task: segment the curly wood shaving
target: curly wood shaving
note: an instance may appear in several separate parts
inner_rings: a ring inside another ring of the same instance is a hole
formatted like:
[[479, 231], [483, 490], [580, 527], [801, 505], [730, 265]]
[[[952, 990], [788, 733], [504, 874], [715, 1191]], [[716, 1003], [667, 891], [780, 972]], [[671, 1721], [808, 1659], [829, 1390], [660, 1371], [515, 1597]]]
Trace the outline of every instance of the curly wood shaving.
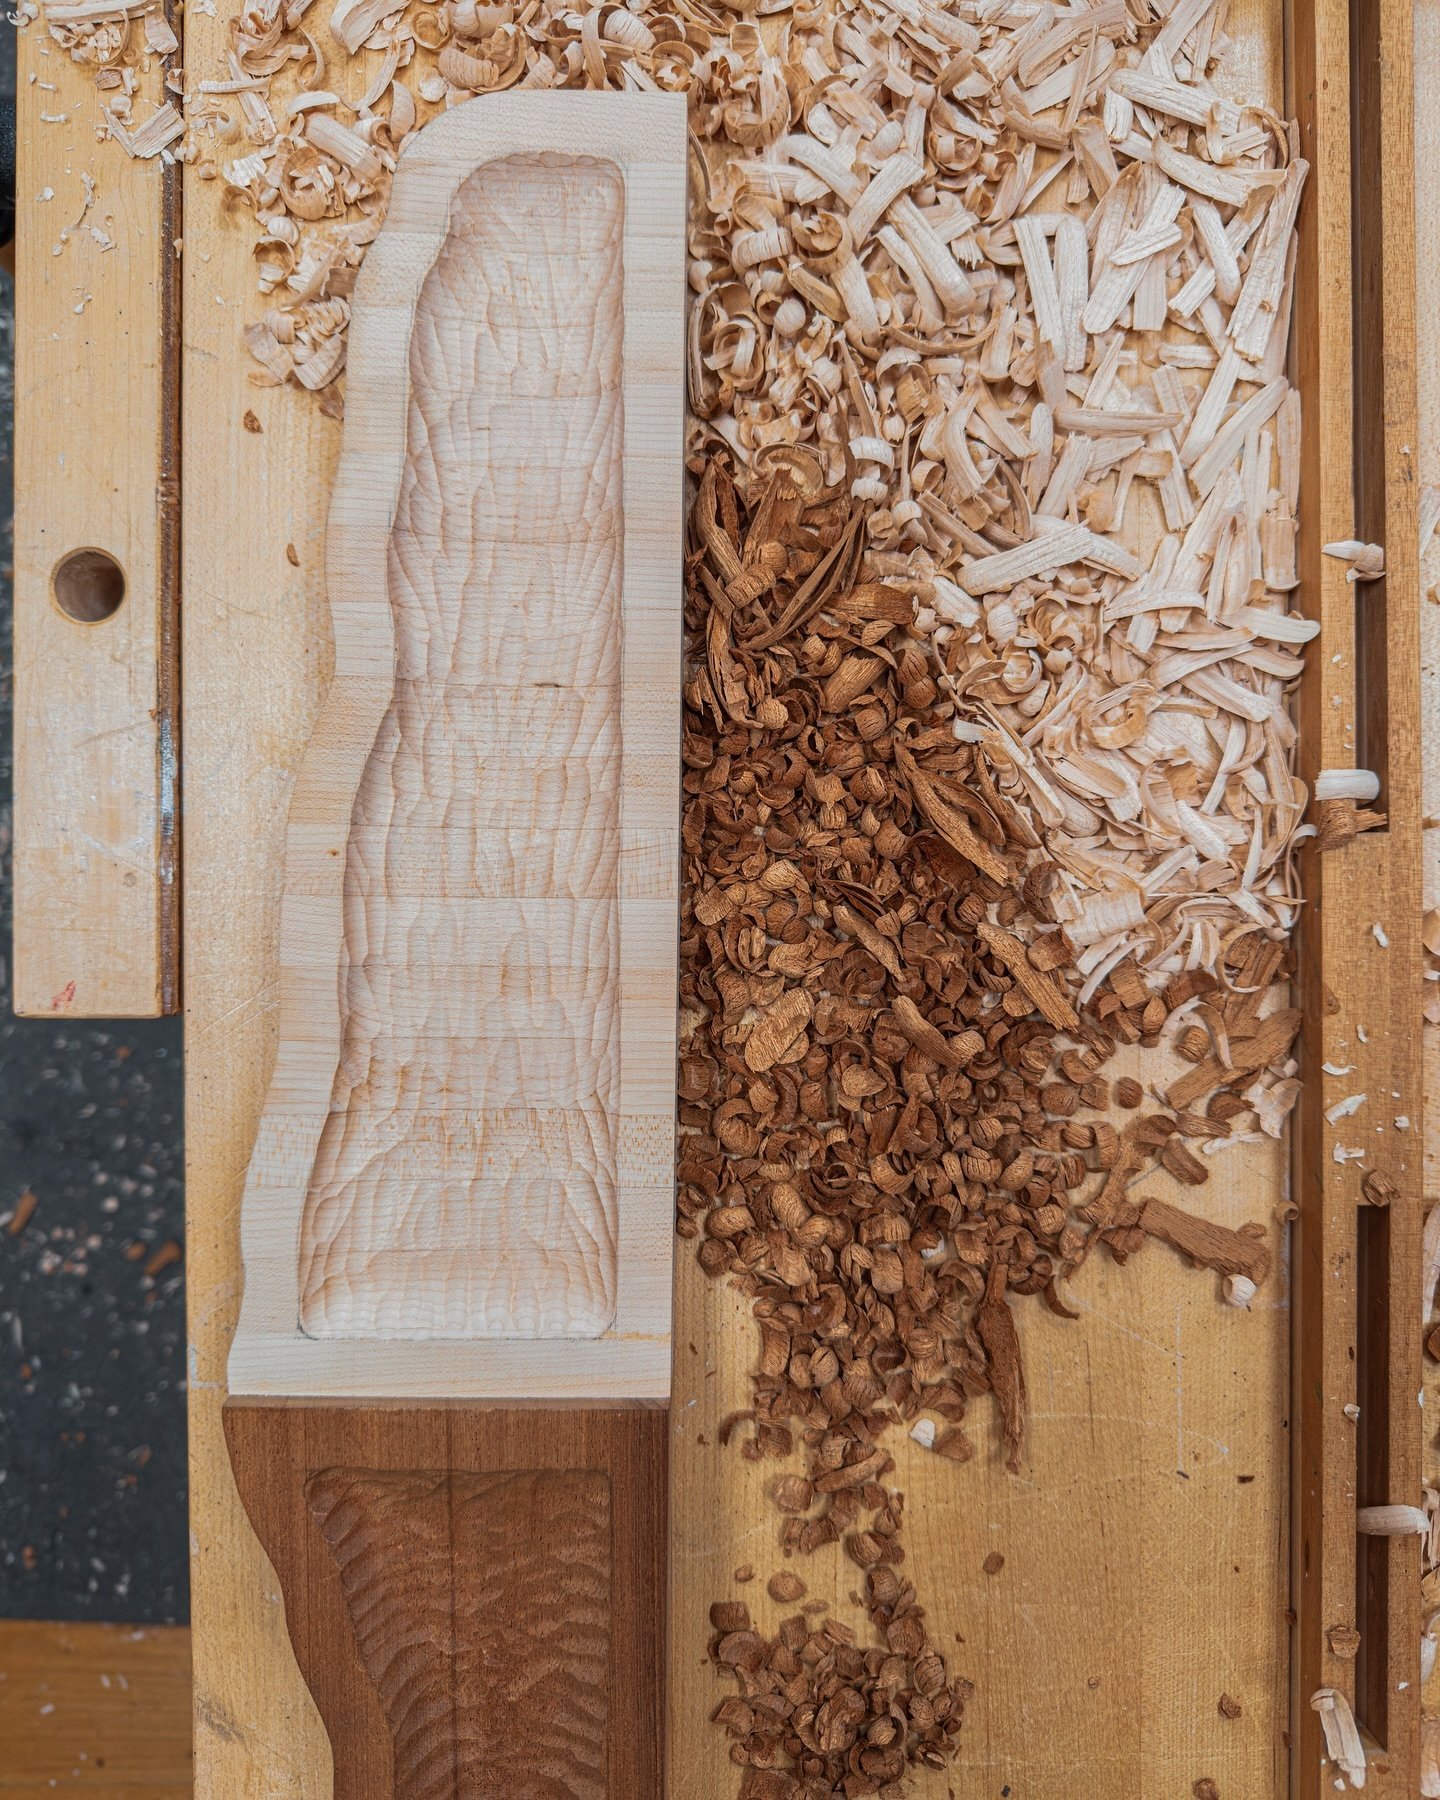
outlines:
[[1310, 1704], [1320, 1717], [1328, 1754], [1351, 1787], [1358, 1790], [1365, 1786], [1367, 1772], [1364, 1748], [1349, 1700], [1340, 1690], [1322, 1686], [1311, 1695]]
[[165, 18], [157, 12], [148, 12], [144, 18], [144, 34], [146, 47], [153, 55], [165, 57], [179, 50], [179, 39]]
[[398, 17], [405, 9], [404, 0], [337, 0], [329, 19], [331, 33], [352, 55], [357, 53], [384, 19], [393, 15]]

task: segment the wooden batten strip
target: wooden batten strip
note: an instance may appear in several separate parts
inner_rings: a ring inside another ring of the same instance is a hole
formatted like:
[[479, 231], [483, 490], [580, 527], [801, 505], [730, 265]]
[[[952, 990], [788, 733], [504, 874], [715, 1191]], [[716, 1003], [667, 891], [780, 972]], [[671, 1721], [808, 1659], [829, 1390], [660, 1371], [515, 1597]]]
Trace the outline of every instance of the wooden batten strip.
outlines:
[[[1300, 461], [1299, 609], [1320, 622], [1327, 678], [1302, 684], [1299, 715], [1301, 778], [1364, 764], [1367, 717], [1386, 721], [1380, 802], [1388, 824], [1302, 858], [1300, 1101], [1294, 1139], [1295, 1188], [1292, 1530], [1292, 1795], [1317, 1800], [1335, 1791], [1334, 1719], [1351, 1715], [1370, 1751], [1365, 1791], [1392, 1800], [1419, 1792], [1419, 1572], [1413, 1541], [1357, 1535], [1357, 1507], [1419, 1504], [1421, 1459], [1419, 1273], [1422, 1179], [1419, 611], [1417, 556], [1414, 211], [1412, 145], [1412, 8], [1402, 0], [1325, 0], [1291, 8], [1291, 104], [1299, 122], [1300, 154], [1312, 163], [1295, 272], [1294, 381], [1304, 400]], [[1384, 592], [1357, 597], [1343, 563], [1321, 553], [1325, 543], [1353, 537], [1384, 543]], [[1378, 1175], [1395, 1191], [1388, 1208], [1366, 1203]], [[1355, 288], [1354, 313], [1340, 301]]]
[[[163, 156], [138, 166], [118, 141], [94, 142], [101, 109], [93, 66], [72, 62], [38, 22], [18, 34], [16, 334], [15, 683], [15, 1010], [22, 1015], [81, 1017], [154, 1016], [179, 1007], [179, 742], [178, 738], [180, 166]], [[161, 69], [181, 62], [178, 46], [147, 75], [143, 111], [153, 112]]]

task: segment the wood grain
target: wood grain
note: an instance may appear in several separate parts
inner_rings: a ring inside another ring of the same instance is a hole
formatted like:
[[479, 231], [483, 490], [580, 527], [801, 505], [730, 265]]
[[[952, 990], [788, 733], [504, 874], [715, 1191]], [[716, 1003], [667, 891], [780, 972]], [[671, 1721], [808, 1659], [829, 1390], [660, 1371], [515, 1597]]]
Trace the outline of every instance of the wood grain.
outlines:
[[224, 1415], [238, 1483], [285, 1591], [291, 1639], [334, 1745], [336, 1800], [657, 1800], [662, 1795], [667, 1415], [664, 1407], [544, 1408], [313, 1406], [231, 1401]]
[[8, 1800], [39, 1800], [59, 1792], [83, 1791], [98, 1800], [185, 1800], [191, 1791], [190, 1632], [181, 1627], [145, 1628], [107, 1624], [4, 1621], [0, 1621], [0, 1792]]
[[326, 580], [336, 637], [337, 669], [309, 742], [290, 809], [281, 936], [281, 1044], [242, 1208], [246, 1292], [230, 1363], [232, 1389], [251, 1393], [659, 1397], [668, 1391], [675, 1086], [684, 105], [662, 96], [512, 95], [435, 120], [406, 148], [386, 221], [355, 292], [344, 445], [327, 529]]
[[[150, 1016], [178, 1008], [178, 826], [179, 364], [174, 352], [178, 325], [180, 168], [130, 162], [116, 143], [95, 141], [103, 120], [93, 65], [77, 66], [38, 20], [17, 34], [15, 501], [15, 777], [14, 1008], [21, 1015], [89, 1017]], [[137, 119], [152, 110], [161, 85], [158, 64], [136, 94]], [[114, 570], [124, 582], [124, 598], [111, 616], [99, 617]]]
[[[354, 301], [345, 437], [327, 528], [326, 582], [337, 660], [291, 799], [281, 921], [281, 1046], [241, 1208], [246, 1294], [229, 1368], [236, 1391], [345, 1396], [345, 1411], [231, 1405], [226, 1426], [241, 1495], [280, 1579], [291, 1638], [332, 1742], [337, 1795], [415, 1800], [474, 1794], [552, 1800], [658, 1793], [664, 1662], [664, 1411], [544, 1409], [537, 1396], [662, 1396], [668, 1391], [674, 1115], [679, 666], [679, 460], [684, 111], [679, 101], [512, 97], [435, 122], [413, 141]], [[384, 1394], [523, 1396], [524, 1411], [427, 1414], [373, 1405]]]
[[330, 1468], [311, 1476], [304, 1487], [308, 1507], [335, 1558], [362, 1662], [380, 1698], [393, 1739], [396, 1789], [419, 1800], [442, 1800], [489, 1785], [509, 1794], [529, 1783], [588, 1800], [605, 1800], [611, 1550], [609, 1477], [595, 1470], [524, 1470], [491, 1475]]
[[[1440, 269], [1440, 0], [1417, 0], [1414, 10], [1414, 110], [1416, 270]], [[1428, 599], [1440, 577], [1440, 544], [1433, 537], [1421, 555], [1421, 754], [1423, 791], [1422, 882], [1426, 910], [1440, 905], [1440, 607]], [[1440, 332], [1420, 329], [1417, 333], [1417, 474], [1422, 487], [1440, 488]], [[1422, 1030], [1423, 1074], [1427, 1121], [1424, 1189], [1427, 1212], [1440, 1196], [1440, 1143], [1435, 1124], [1440, 1117], [1440, 1026], [1426, 1024]], [[1440, 1436], [1434, 1423], [1440, 1415], [1440, 1363], [1428, 1356], [1423, 1359], [1424, 1393], [1421, 1476], [1429, 1486], [1440, 1487]], [[1421, 1692], [1422, 1715], [1440, 1719], [1440, 1669], [1435, 1670]], [[1432, 1299], [1426, 1317], [1435, 1317]]]
[[[1424, 1113], [1417, 1021], [1421, 1012], [1419, 589], [1417, 565], [1414, 220], [1413, 162], [1392, 147], [1411, 142], [1411, 9], [1407, 0], [1328, 0], [1292, 12], [1292, 88], [1304, 155], [1314, 164], [1297, 268], [1295, 358], [1306, 405], [1301, 482], [1307, 519], [1300, 550], [1301, 605], [1322, 622], [1323, 674], [1304, 683], [1299, 704], [1301, 775], [1375, 762], [1389, 826], [1303, 863], [1301, 1098], [1295, 1133], [1295, 1337], [1293, 1519], [1292, 1793], [1311, 1796], [1334, 1791], [1312, 1693], [1326, 1686], [1345, 1694], [1375, 1748], [1367, 1791], [1406, 1796], [1418, 1791], [1419, 1599], [1413, 1543], [1355, 1537], [1354, 1507], [1419, 1498], [1421, 1431], [1411, 1403], [1421, 1384], [1420, 1335], [1410, 1299], [1419, 1289]], [[1384, 543], [1387, 573], [1382, 592], [1358, 596], [1321, 544], [1353, 535]], [[1400, 1196], [1383, 1215], [1362, 1205], [1361, 1180], [1369, 1169], [1388, 1174]], [[1335, 1655], [1328, 1634], [1336, 1624], [1360, 1629], [1359, 1659]], [[1324, 1110], [1351, 1093], [1368, 1096], [1358, 1114], [1332, 1125]]]

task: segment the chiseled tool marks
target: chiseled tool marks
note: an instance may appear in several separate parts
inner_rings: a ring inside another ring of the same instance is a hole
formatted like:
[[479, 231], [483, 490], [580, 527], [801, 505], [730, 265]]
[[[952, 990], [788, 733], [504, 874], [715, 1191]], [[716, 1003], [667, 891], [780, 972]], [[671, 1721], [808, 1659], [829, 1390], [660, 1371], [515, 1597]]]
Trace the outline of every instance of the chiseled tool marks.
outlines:
[[407, 460], [389, 545], [388, 582], [396, 634], [395, 690], [357, 791], [348, 840], [341, 970], [342, 1054], [306, 1200], [300, 1237], [302, 1329], [316, 1338], [598, 1337], [614, 1318], [617, 1260], [614, 1113], [619, 1087], [618, 863], [621, 756], [623, 182], [615, 164], [589, 157], [534, 153], [483, 164], [456, 192], [447, 239], [420, 292], [410, 344]]
[[363, 1664], [376, 1690], [392, 1734], [396, 1800], [607, 1800], [608, 1663], [611, 1604], [610, 1484], [604, 1471], [539, 1470], [489, 1474], [374, 1471], [331, 1467], [306, 1482], [306, 1502], [335, 1558]]

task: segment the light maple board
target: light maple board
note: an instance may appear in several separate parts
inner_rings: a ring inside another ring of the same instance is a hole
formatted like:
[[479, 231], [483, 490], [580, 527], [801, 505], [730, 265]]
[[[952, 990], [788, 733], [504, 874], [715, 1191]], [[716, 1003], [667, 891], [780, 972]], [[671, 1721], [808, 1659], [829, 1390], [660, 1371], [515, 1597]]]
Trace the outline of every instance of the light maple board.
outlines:
[[356, 290], [343, 444], [327, 521], [325, 572], [336, 664], [291, 796], [280, 932], [280, 1044], [241, 1209], [244, 1299], [228, 1371], [233, 1392], [319, 1396], [662, 1397], [669, 1392], [678, 873], [684, 108], [674, 97], [508, 94], [435, 120], [406, 149], [386, 221]]
[[[1420, 1499], [1420, 1329], [1413, 1308], [1419, 1282], [1425, 1112], [1417, 1038], [1422, 1005], [1420, 930], [1421, 782], [1416, 480], [1416, 313], [1414, 161], [1395, 149], [1410, 142], [1413, 14], [1407, 0], [1323, 0], [1296, 20], [1293, 40], [1302, 145], [1315, 164], [1312, 224], [1297, 265], [1294, 367], [1310, 402], [1300, 469], [1312, 521], [1298, 562], [1308, 610], [1321, 621], [1322, 662], [1299, 696], [1300, 771], [1312, 784], [1321, 768], [1369, 767], [1377, 774], [1386, 824], [1321, 857], [1301, 854], [1307, 906], [1297, 938], [1306, 1029], [1299, 1052], [1303, 1090], [1295, 1118], [1297, 1224], [1293, 1242], [1296, 1318], [1292, 1705], [1296, 1793], [1325, 1793], [1335, 1780], [1314, 1698], [1342, 1694], [1373, 1747], [1367, 1788], [1385, 1800], [1418, 1788], [1420, 1604], [1415, 1545], [1356, 1531], [1357, 1509]], [[1322, 548], [1335, 531], [1384, 545], [1385, 579], [1360, 595]], [[1337, 1626], [1359, 1631], [1358, 1656], [1337, 1649]], [[1389, 1206], [1366, 1204], [1380, 1175], [1392, 1185]]]
[[[1127, 1270], [1091, 1262], [1073, 1285], [1085, 1316], [1071, 1325], [1029, 1308], [1021, 1324], [1033, 1409], [1030, 1467], [1016, 1480], [988, 1454], [959, 1469], [898, 1440], [909, 1562], [938, 1645], [976, 1684], [955, 1767], [916, 1780], [923, 1800], [1013, 1792], [1050, 1800], [1087, 1790], [1109, 1800], [1169, 1800], [1208, 1776], [1223, 1795], [1267, 1796], [1284, 1791], [1287, 1695], [1289, 1326], [1283, 1270], [1249, 1315], [1220, 1308], [1212, 1281], [1155, 1247]], [[331, 667], [320, 549], [340, 433], [300, 396], [252, 389], [235, 313], [214, 297], [249, 295], [248, 241], [223, 229], [196, 181], [188, 230], [186, 506], [215, 525], [187, 546], [187, 703], [208, 725], [187, 766], [190, 1244], [198, 1794], [317, 1800], [329, 1795], [329, 1746], [292, 1661], [273, 1576], [238, 1509], [218, 1422], [225, 1362], [239, 1294], [238, 1206], [244, 1170], [275, 1052], [280, 873], [288, 791]], [[671, 1783], [676, 1800], [719, 1800], [736, 1781], [707, 1713], [728, 1688], [704, 1659], [709, 1601], [740, 1592], [769, 1623], [762, 1578], [781, 1564], [767, 1468], [718, 1446], [719, 1421], [746, 1402], [756, 1343], [741, 1301], [703, 1278], [682, 1248], [676, 1268], [672, 1478]], [[1226, 1223], [1274, 1219], [1287, 1185], [1280, 1152], [1230, 1153], [1204, 1194], [1205, 1208]], [[1283, 104], [1281, 8], [1247, 0], [1230, 8], [1228, 30], [1242, 48], [1245, 86]], [[857, 1572], [833, 1550], [802, 1565], [809, 1590], [865, 1629], [850, 1599]], [[192, 18], [190, 64], [210, 66], [224, 46], [223, 22]], [[223, 503], [236, 490], [252, 498], [243, 518]], [[1222, 1691], [1242, 1703], [1238, 1719], [1220, 1717]], [[730, 1576], [747, 1563], [761, 1579], [737, 1588]], [[247, 405], [261, 418], [261, 435], [240, 430]]]
[[[178, 430], [177, 308], [180, 171], [155, 161], [131, 162], [116, 142], [96, 140], [104, 119], [93, 66], [78, 65], [36, 19], [17, 34], [15, 481], [15, 1010], [26, 1015], [86, 1017], [153, 1016], [178, 1006]], [[154, 63], [136, 92], [137, 119], [153, 111], [161, 74]]]

